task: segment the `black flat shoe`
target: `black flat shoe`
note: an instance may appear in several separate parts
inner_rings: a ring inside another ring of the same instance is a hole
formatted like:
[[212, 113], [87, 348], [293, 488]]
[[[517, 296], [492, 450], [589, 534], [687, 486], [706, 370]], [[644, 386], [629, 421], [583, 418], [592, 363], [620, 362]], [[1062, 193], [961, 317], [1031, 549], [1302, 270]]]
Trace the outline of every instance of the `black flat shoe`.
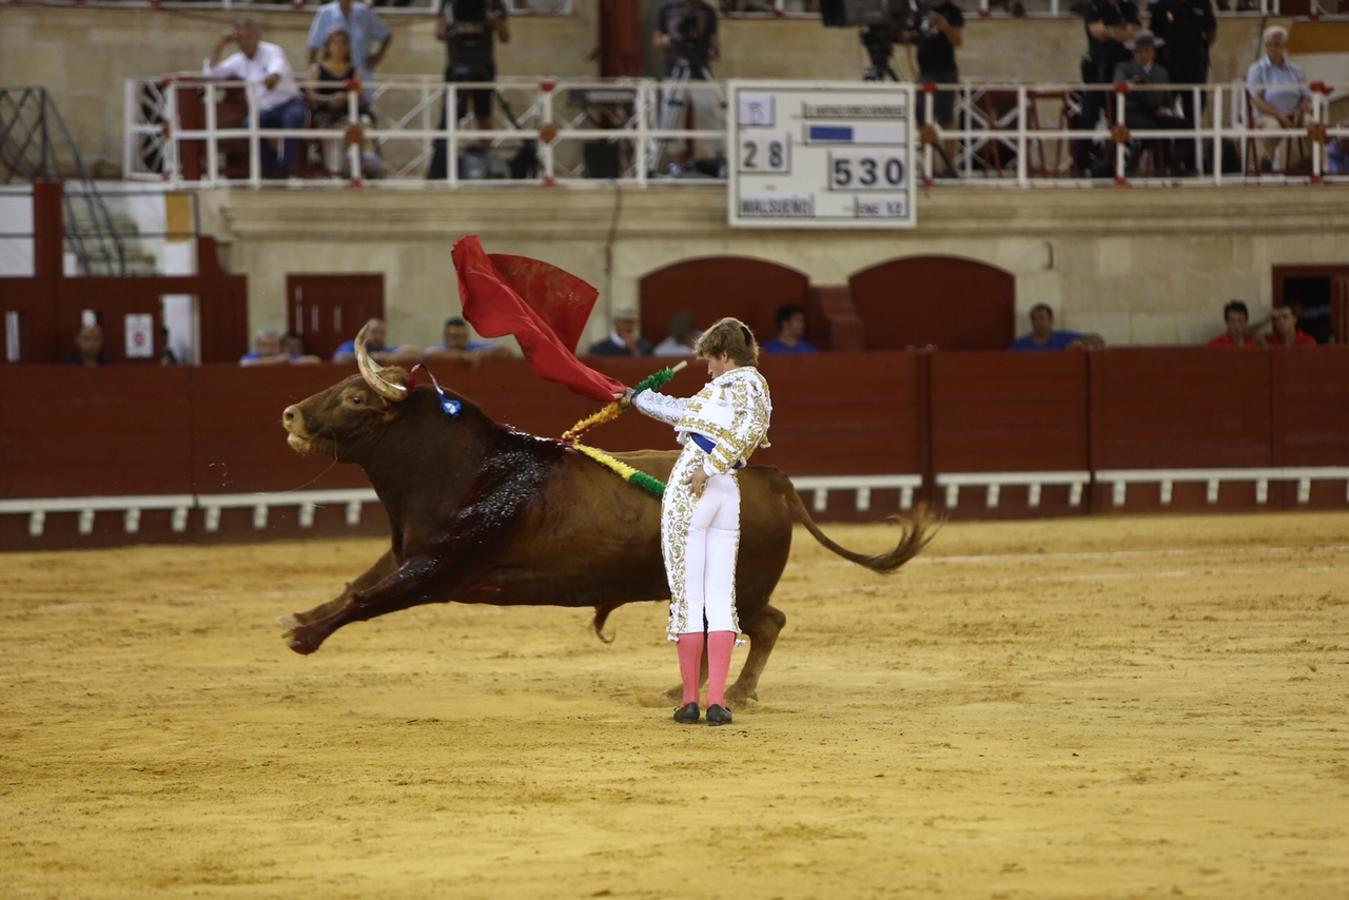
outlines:
[[[677, 722], [683, 724], [695, 724], [699, 721], [700, 715], [700, 710], [697, 702], [690, 702], [674, 711], [673, 719]], [[711, 711], [709, 708], [709, 716]]]
[[730, 709], [719, 705], [709, 705], [707, 712], [707, 721], [710, 726], [718, 726], [733, 723], [732, 714]]

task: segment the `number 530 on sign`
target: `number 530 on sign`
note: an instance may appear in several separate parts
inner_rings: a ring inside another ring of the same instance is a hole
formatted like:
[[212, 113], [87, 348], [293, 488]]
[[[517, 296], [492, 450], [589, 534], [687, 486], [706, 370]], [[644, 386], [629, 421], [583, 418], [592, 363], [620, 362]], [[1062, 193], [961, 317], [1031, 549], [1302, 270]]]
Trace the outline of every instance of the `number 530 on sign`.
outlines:
[[907, 163], [906, 155], [890, 151], [879, 151], [869, 148], [860, 148], [853, 150], [835, 150], [830, 152], [827, 165], [830, 190], [863, 191], [871, 190], [892, 192], [905, 183]]

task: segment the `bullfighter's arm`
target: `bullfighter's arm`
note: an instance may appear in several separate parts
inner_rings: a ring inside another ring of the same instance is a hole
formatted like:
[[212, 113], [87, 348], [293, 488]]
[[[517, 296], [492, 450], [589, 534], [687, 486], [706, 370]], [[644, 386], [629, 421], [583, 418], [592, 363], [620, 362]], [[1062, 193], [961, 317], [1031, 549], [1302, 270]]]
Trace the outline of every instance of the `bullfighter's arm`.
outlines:
[[729, 436], [719, 436], [712, 453], [708, 454], [704, 462], [704, 469], [709, 476], [729, 473], [740, 459], [749, 457], [766, 436], [771, 414], [771, 402], [762, 384], [748, 381], [737, 381], [727, 387], [722, 395], [730, 400], [733, 412], [733, 424]]
[[634, 396], [632, 403], [639, 411], [648, 416], [671, 426], [675, 426], [683, 416], [692, 398], [677, 398], [662, 394], [653, 390], [647, 390]]

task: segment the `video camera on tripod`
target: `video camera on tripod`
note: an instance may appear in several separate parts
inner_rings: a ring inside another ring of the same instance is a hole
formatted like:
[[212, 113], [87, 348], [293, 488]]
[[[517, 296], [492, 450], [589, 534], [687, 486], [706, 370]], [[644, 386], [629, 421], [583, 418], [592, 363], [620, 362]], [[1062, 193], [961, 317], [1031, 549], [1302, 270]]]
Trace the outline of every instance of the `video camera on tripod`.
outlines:
[[865, 81], [879, 81], [886, 77], [894, 81], [900, 80], [889, 63], [895, 44], [914, 43], [920, 25], [929, 10], [928, 4], [912, 0], [821, 0], [820, 9], [823, 24], [827, 27], [861, 27], [860, 41], [867, 50], [870, 64], [864, 75]]
[[697, 7], [680, 9], [669, 30], [670, 47], [675, 57], [695, 75], [703, 73], [708, 67], [712, 57], [711, 40], [706, 28], [703, 13]]

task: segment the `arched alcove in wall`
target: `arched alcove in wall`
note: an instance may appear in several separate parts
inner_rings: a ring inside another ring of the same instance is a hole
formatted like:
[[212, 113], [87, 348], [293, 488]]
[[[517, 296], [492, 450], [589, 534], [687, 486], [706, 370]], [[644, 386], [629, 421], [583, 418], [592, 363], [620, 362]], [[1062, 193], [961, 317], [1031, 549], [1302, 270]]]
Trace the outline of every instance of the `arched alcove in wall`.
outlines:
[[947, 350], [974, 350], [1005, 349], [1013, 339], [1015, 323], [1015, 277], [1009, 272], [975, 260], [948, 256], [923, 256], [890, 260], [853, 274], [848, 281], [852, 299], [865, 328], [865, 350], [885, 350], [932, 344]]
[[761, 341], [776, 335], [775, 312], [780, 305], [790, 303], [806, 305], [810, 279], [803, 273], [767, 260], [733, 256], [716, 256], [685, 260], [648, 273], [639, 282], [640, 310], [642, 335], [654, 344], [665, 338], [671, 315], [684, 309], [692, 313], [699, 328], [704, 329], [722, 316], [734, 316], [745, 322]]

